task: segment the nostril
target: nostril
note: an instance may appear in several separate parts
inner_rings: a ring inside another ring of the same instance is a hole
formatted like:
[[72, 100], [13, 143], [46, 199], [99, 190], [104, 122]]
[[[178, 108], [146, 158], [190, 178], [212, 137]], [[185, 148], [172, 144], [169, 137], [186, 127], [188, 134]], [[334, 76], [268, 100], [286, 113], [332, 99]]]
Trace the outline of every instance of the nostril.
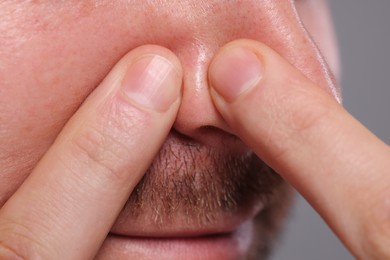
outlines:
[[190, 135], [180, 132], [177, 128], [172, 128], [170, 135], [170, 137], [179, 139], [181, 143], [187, 146], [199, 146], [197, 145], [212, 147], [220, 147], [226, 145], [227, 143], [231, 144], [232, 143], [241, 142], [241, 140], [235, 135], [231, 133], [217, 127], [210, 125], [206, 125], [193, 130]]
[[192, 140], [201, 144], [208, 145], [212, 143], [216, 145], [216, 143], [211, 137], [219, 139], [230, 138], [233, 133], [214, 105], [213, 101], [210, 95], [210, 90], [208, 76], [208, 71], [209, 65], [217, 50], [221, 42], [209, 42], [207, 38], [200, 38], [201, 41], [194, 46], [187, 48], [182, 46], [174, 51], [182, 62], [183, 72], [183, 82], [181, 103], [173, 126], [174, 130], [182, 135], [187, 137], [187, 140]]
[[229, 129], [227, 132], [226, 129], [222, 129], [211, 125], [206, 125], [208, 126], [203, 126], [199, 128], [199, 134], [208, 135], [206, 134], [217, 135], [223, 135], [229, 138], [240, 139], [235, 135], [234, 135], [232, 131]]
[[193, 99], [189, 99], [189, 95], [187, 92], [185, 95], [173, 126], [173, 129], [184, 136], [203, 143], [205, 138], [209, 135], [217, 136], [224, 135], [232, 135], [233, 133], [227, 124], [215, 108], [207, 92], [207, 97], [203, 96], [202, 97], [192, 94]]
[[176, 128], [172, 128], [169, 134], [169, 137], [178, 139], [183, 144], [187, 146], [195, 146], [198, 142], [193, 138], [187, 135], [183, 134], [175, 129]]

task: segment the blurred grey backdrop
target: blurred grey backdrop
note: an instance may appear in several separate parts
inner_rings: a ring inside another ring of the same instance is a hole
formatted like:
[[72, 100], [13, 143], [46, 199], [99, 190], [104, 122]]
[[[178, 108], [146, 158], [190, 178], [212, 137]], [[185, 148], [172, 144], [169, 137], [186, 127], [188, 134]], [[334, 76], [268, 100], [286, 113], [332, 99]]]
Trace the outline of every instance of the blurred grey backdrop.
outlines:
[[[344, 105], [356, 118], [388, 144], [390, 144], [390, 89], [388, 82], [390, 78], [390, 0], [329, 0], [334, 19], [335, 26], [338, 38], [342, 67], [342, 84]], [[354, 259], [347, 251], [320, 218], [302, 198], [298, 198], [296, 205], [292, 212], [290, 221], [287, 225], [286, 231], [274, 253], [272, 260], [347, 260]]]

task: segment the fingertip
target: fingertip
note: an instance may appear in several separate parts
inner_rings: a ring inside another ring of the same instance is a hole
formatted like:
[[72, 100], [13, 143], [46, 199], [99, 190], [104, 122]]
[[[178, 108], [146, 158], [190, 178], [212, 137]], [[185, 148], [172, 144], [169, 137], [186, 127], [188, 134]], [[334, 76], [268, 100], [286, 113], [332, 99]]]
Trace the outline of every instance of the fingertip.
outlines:
[[132, 63], [140, 57], [147, 55], [156, 55], [160, 56], [164, 58], [171, 63], [178, 74], [178, 75], [182, 75], [183, 73], [182, 66], [180, 61], [176, 54], [167, 48], [158, 45], [146, 44], [148, 45], [143, 45], [133, 49], [126, 54], [121, 60], [120, 63], [125, 63], [130, 64]]
[[143, 107], [163, 112], [167, 111], [169, 108], [179, 97], [181, 82], [181, 78], [178, 74], [173, 64], [168, 60], [162, 56], [154, 54], [148, 54], [140, 57], [129, 66], [121, 83], [122, 91], [130, 102], [134, 102]]
[[239, 96], [245, 92], [258, 85], [264, 73], [263, 70], [263, 64], [260, 58], [252, 51], [246, 48], [239, 46], [224, 49], [214, 60], [209, 69], [209, 77], [211, 85], [217, 93], [223, 97], [228, 102], [232, 102]]
[[338, 106], [332, 97], [322, 88], [314, 83], [275, 51], [263, 44], [252, 40], [241, 39], [230, 43], [223, 47], [216, 55], [210, 66], [209, 72], [210, 94], [215, 105], [231, 129], [250, 147], [263, 156], [267, 155], [271, 159], [287, 151], [294, 150], [295, 145], [305, 139], [305, 134], [314, 129], [321, 130], [320, 119], [330, 111]]
[[[227, 102], [232, 103], [233, 99], [244, 96], [243, 93], [248, 93], [250, 89], [260, 86], [272, 87], [272, 84], [283, 84], [290, 86], [296, 83], [299, 84], [314, 85], [318, 88], [332, 95], [334, 99], [341, 103], [341, 98], [340, 89], [336, 84], [334, 78], [325, 67], [319, 67], [315, 64], [311, 66], [317, 66], [318, 73], [314, 75], [306, 75], [307, 65], [289, 63], [291, 58], [281, 56], [278, 52], [261, 42], [249, 39], [239, 39], [228, 43], [217, 52], [210, 64], [208, 77], [211, 88], [213, 88], [224, 97]], [[268, 83], [259, 84], [260, 80]], [[288, 87], [283, 90], [288, 92]], [[233, 93], [235, 93], [235, 97], [233, 98]], [[246, 88], [246, 91], [242, 91]]]
[[113, 70], [116, 77], [120, 78], [119, 82], [120, 94], [124, 94], [123, 97], [132, 104], [145, 109], [153, 110], [157, 112], [166, 112], [181, 96], [181, 92], [183, 73], [181, 64], [177, 56], [171, 51], [163, 47], [155, 45], [145, 45], [134, 49], [125, 56], [118, 63]]

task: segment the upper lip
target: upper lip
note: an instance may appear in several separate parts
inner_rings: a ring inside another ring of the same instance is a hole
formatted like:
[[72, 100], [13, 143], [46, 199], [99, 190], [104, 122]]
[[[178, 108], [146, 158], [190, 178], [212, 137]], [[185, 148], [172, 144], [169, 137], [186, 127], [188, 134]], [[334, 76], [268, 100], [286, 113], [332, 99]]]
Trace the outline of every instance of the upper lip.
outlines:
[[198, 239], [216, 237], [224, 237], [229, 236], [234, 233], [235, 230], [234, 230], [230, 232], [212, 233], [196, 233], [190, 234], [192, 233], [179, 235], [169, 234], [162, 235], [148, 236], [143, 235], [141, 236], [133, 236], [115, 233], [110, 231], [109, 235], [119, 236], [123, 237], [127, 237], [135, 239], [173, 239], [171, 240], [180, 239]]
[[179, 134], [171, 133], [164, 144], [149, 171], [138, 185], [111, 230], [112, 234], [130, 237], [166, 238], [171, 237], [194, 237], [227, 234], [233, 232], [243, 223], [252, 218], [269, 203], [270, 195], [278, 182], [268, 171], [266, 166], [262, 163], [254, 160], [249, 149], [235, 139], [224, 137], [216, 144], [207, 146], [201, 145], [196, 142], [192, 144], [191, 140], [183, 139]]
[[[129, 220], [128, 218], [124, 223], [119, 222], [115, 224], [110, 233], [116, 235], [128, 237], [147, 238], [188, 238], [212, 236], [223, 236], [228, 235], [236, 231], [241, 226], [256, 215], [266, 206], [260, 202], [257, 206], [248, 208], [234, 214], [226, 214], [222, 213], [218, 218], [213, 220], [206, 224], [190, 224], [185, 221], [180, 221], [180, 216], [176, 216], [171, 222], [161, 226], [155, 223], [147, 221], [147, 217]], [[128, 224], [130, 221], [131, 225]]]

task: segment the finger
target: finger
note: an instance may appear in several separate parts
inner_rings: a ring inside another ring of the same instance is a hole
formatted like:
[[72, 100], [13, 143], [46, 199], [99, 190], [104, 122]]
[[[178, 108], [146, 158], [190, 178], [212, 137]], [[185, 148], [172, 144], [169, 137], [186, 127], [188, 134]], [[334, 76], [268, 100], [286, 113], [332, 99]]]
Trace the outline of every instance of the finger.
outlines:
[[327, 91], [313, 83], [271, 49], [260, 43], [248, 40], [240, 40], [227, 45], [218, 53], [210, 66], [209, 75], [212, 88], [211, 92], [215, 105], [235, 133], [261, 158], [278, 172], [297, 189], [316, 209], [356, 256], [363, 259], [390, 259], [390, 148], [379, 140], [344, 110]]
[[55, 142], [28, 178], [0, 211], [0, 259], [7, 259], [19, 256], [23, 259], [64, 259], [90, 259], [99, 248], [134, 187], [146, 171], [163, 142], [173, 123], [180, 103], [181, 68], [176, 56], [167, 50], [156, 46], [145, 46], [134, 50], [122, 59], [113, 69], [102, 83], [89, 97], [67, 124]]

